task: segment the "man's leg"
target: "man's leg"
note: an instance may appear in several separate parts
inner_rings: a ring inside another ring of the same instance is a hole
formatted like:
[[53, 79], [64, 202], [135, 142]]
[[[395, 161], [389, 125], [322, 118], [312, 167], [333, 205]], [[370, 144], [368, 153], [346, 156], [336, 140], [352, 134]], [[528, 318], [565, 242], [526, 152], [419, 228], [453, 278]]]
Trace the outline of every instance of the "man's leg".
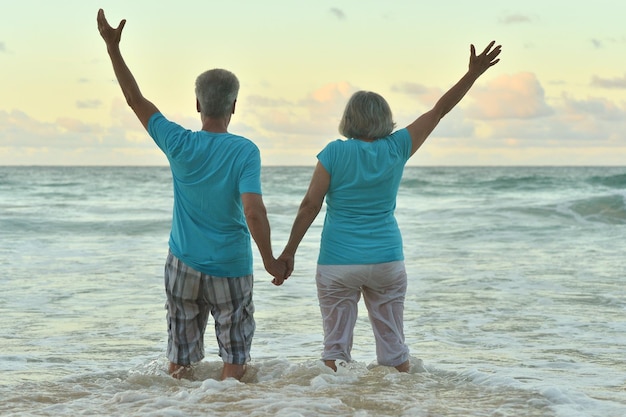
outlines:
[[193, 375], [193, 370], [190, 365], [185, 366], [176, 364], [177, 363], [170, 362], [168, 371], [171, 376], [177, 379], [191, 379]]
[[204, 356], [204, 333], [208, 318], [208, 308], [206, 296], [206, 284], [201, 273], [192, 269], [170, 253], [165, 266], [165, 286], [167, 297], [168, 344], [167, 355], [170, 362], [168, 371], [174, 378], [191, 378], [192, 373], [191, 363], [200, 361]]
[[224, 380], [228, 378], [234, 378], [238, 380], [242, 380], [241, 379], [245, 373], [246, 369], [246, 365], [234, 364], [224, 363], [221, 376], [221, 379]]
[[254, 312], [254, 306], [252, 298], [253, 292], [253, 275], [234, 278], [211, 277], [211, 301], [215, 307], [212, 312], [215, 322], [215, 330], [221, 356], [224, 363], [220, 379], [233, 378], [240, 380], [243, 376], [246, 369], [245, 365], [250, 359], [251, 344], [255, 329]]

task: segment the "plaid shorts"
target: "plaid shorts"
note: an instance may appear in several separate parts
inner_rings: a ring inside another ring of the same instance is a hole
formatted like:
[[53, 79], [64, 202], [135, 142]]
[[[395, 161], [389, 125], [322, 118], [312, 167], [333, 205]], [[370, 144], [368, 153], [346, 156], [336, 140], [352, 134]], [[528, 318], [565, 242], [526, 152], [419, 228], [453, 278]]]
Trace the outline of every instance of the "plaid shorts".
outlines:
[[253, 287], [253, 275], [234, 278], [229, 278], [210, 276], [197, 271], [186, 265], [170, 252], [167, 258], [164, 275], [167, 298], [166, 304], [168, 328], [168, 339], [167, 356], [170, 362], [182, 365], [187, 365], [204, 359], [204, 335], [210, 312], [215, 322], [215, 330], [220, 355], [225, 363], [236, 364], [244, 364], [250, 360], [250, 350], [255, 327], [255, 322], [253, 317], [254, 307], [252, 299]]

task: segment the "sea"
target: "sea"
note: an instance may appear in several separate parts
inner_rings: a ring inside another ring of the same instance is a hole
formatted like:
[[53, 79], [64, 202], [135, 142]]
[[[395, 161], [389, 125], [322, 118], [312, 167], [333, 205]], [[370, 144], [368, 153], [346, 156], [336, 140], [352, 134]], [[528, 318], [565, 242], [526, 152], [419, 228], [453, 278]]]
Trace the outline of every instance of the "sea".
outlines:
[[[314, 280], [323, 211], [309, 230], [297, 254], [294, 274], [280, 287], [273, 286], [255, 248], [255, 299], [257, 328], [252, 348], [252, 361], [242, 381], [219, 379], [221, 367], [211, 321], [207, 329], [205, 359], [195, 366], [193, 380], [175, 380], [167, 372], [163, 271], [172, 212], [171, 173], [167, 167], [0, 167], [0, 416], [352, 416], [356, 417], [413, 416], [491, 416], [626, 417], [626, 167], [407, 167], [399, 190], [396, 215], [402, 231], [409, 280], [404, 317], [406, 341], [411, 351], [411, 371], [405, 374], [376, 364], [372, 331], [362, 302], [355, 331], [352, 363], [342, 363], [336, 374], [321, 364], [322, 327]], [[271, 225], [274, 254], [281, 253], [314, 167], [262, 167], [263, 192]]]

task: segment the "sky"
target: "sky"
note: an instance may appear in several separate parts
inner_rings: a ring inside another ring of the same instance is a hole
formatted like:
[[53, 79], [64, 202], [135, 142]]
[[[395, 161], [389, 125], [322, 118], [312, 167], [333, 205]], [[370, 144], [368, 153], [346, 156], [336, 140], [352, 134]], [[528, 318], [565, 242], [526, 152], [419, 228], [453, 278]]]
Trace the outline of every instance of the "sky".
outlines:
[[405, 127], [425, 111], [466, 72], [471, 43], [481, 52], [492, 39], [502, 46], [501, 61], [485, 73], [457, 107], [447, 115], [408, 164], [417, 166], [492, 165], [626, 165], [626, 2], [600, 0], [576, 2], [557, 0], [494, 1], [336, 0], [231, 0], [227, 1], [67, 0], [0, 0], [0, 165], [167, 165], [167, 161], [126, 105], [95, 22], [98, 9], [103, 8], [112, 26], [126, 18], [120, 49], [142, 91], [166, 117], [194, 131], [201, 127], [193, 89], [196, 76], [209, 68], [227, 68], [237, 75], [242, 85], [229, 131], [252, 139], [260, 148], [263, 165], [315, 165], [317, 153], [329, 142], [341, 137], [336, 128], [349, 95], [359, 90], [375, 91], [388, 99], [398, 128]]

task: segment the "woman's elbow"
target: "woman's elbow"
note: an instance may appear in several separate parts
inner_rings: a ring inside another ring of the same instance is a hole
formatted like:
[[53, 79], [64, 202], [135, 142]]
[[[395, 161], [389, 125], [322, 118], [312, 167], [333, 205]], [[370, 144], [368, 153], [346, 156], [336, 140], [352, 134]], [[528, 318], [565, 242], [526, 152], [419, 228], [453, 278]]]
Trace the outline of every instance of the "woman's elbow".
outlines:
[[313, 201], [309, 200], [304, 200], [301, 205], [299, 210], [301, 214], [307, 216], [305, 217], [315, 218], [319, 213], [321, 209], [321, 204], [315, 203]]

